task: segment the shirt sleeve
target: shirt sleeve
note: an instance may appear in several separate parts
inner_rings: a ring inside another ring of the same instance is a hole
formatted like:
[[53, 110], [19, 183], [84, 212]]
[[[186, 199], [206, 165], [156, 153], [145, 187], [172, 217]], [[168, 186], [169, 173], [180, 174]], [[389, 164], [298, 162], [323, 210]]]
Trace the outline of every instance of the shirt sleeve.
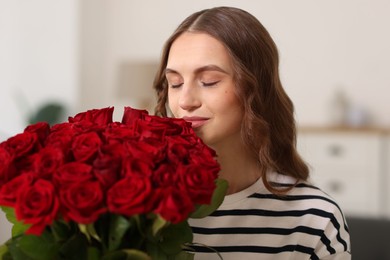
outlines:
[[347, 260], [351, 260], [351, 247], [349, 229], [347, 223], [343, 214], [338, 206], [334, 204], [334, 207], [326, 209], [329, 215], [329, 220], [324, 227], [322, 236], [315, 249], [315, 253], [318, 259]]
[[330, 255], [321, 258], [319, 259], [326, 260], [351, 260], [351, 253], [346, 251], [345, 251], [343, 252], [342, 252]]

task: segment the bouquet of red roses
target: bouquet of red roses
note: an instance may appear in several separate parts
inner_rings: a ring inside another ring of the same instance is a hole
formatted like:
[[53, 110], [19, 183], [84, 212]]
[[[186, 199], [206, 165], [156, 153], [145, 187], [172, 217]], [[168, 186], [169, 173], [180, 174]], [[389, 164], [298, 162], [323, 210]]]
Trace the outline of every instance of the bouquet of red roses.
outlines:
[[125, 107], [122, 122], [114, 122], [112, 116], [114, 107], [90, 110], [69, 118], [68, 122], [51, 126], [42, 122], [27, 126], [23, 132], [12, 137], [0, 144], [0, 204], [9, 221], [13, 223], [12, 238], [0, 247], [0, 259], [126, 259], [187, 259], [191, 258], [183, 249], [192, 242], [192, 233], [187, 221], [188, 217], [205, 217], [217, 208], [222, 201], [226, 190], [226, 182], [218, 179], [219, 165], [215, 159], [215, 152], [204, 144], [195, 134], [190, 124], [181, 119], [165, 118], [149, 115], [146, 111]]

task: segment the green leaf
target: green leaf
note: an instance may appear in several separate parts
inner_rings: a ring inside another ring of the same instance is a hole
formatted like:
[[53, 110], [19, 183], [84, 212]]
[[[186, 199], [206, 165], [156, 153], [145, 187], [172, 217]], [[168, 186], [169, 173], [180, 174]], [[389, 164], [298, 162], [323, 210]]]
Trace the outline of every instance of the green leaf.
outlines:
[[24, 233], [31, 225], [28, 225], [18, 221], [16, 217], [14, 208], [2, 206], [1, 208], [5, 214], [8, 221], [13, 224], [12, 231], [12, 236], [16, 236]]
[[29, 225], [27, 225], [20, 222], [21, 223], [14, 224], [14, 226], [12, 228], [12, 236], [16, 236], [22, 234], [24, 234], [26, 230], [31, 226]]
[[113, 251], [115, 252], [110, 252], [106, 254], [101, 257], [101, 260], [126, 260], [126, 256], [125, 252], [119, 251]]
[[58, 252], [59, 246], [55, 241], [53, 235], [45, 231], [39, 236], [32, 235], [28, 235], [22, 236], [19, 242], [20, 248], [25, 254], [33, 259], [42, 260], [49, 260], [53, 259]]
[[228, 183], [226, 180], [222, 179], [217, 179], [216, 184], [217, 186], [213, 194], [211, 204], [209, 205], [202, 205], [197, 208], [196, 211], [193, 212], [190, 217], [193, 218], [203, 218], [209, 215], [215, 211], [222, 203], [226, 194], [228, 187]]
[[[152, 259], [149, 255], [142, 251], [134, 249], [125, 249], [127, 250], [123, 250], [111, 252], [105, 255], [100, 259], [102, 260], [152, 260]], [[155, 259], [160, 259], [158, 258], [152, 258]]]
[[96, 231], [93, 223], [89, 224], [78, 224], [78, 225], [80, 232], [84, 234], [85, 235], [89, 242], [91, 242], [91, 238], [93, 238], [100, 242], [101, 242], [101, 238], [99, 236]]
[[2, 211], [5, 213], [7, 219], [10, 223], [14, 224], [18, 222], [15, 215], [15, 211], [13, 207], [11, 207], [1, 206]]
[[40, 107], [35, 113], [31, 114], [28, 120], [30, 124], [43, 121], [47, 122], [51, 125], [52, 125], [61, 121], [60, 120], [64, 112], [64, 106], [58, 103], [47, 103]]
[[[11, 255], [12, 256], [11, 259], [16, 260], [34, 260], [34, 259], [28, 256], [22, 251], [20, 247], [19, 242], [22, 236], [20, 236], [16, 238], [12, 238], [11, 240], [7, 241], [7, 244], [9, 252]], [[8, 257], [8, 254], [4, 255]], [[4, 260], [7, 258], [5, 257], [4, 257]]]
[[168, 259], [172, 260], [193, 260], [194, 258], [194, 253], [187, 252], [185, 251], [181, 251], [180, 253], [176, 255], [171, 258]]
[[87, 259], [88, 243], [86, 238], [82, 233], [78, 233], [69, 239], [61, 246], [59, 250], [59, 254], [64, 258], [62, 259], [71, 260]]
[[149, 241], [148, 242], [146, 245], [146, 250], [149, 255], [150, 255], [151, 259], [166, 260], [168, 260], [168, 257], [166, 253], [162, 250], [161, 249], [156, 243]]
[[[131, 219], [136, 226], [140, 234], [144, 235], [146, 234], [145, 225], [145, 218], [143, 218], [141, 219], [140, 215], [136, 215], [132, 217], [131, 218]], [[153, 216], [155, 216], [155, 214], [150, 214]]]
[[127, 231], [131, 226], [131, 222], [126, 218], [122, 216], [118, 215], [112, 215], [110, 220], [109, 235], [108, 247], [109, 251], [113, 251], [119, 248], [119, 247], [122, 242], [123, 237]]
[[3, 257], [8, 251], [9, 253], [8, 248], [8, 247], [4, 244], [0, 246], [0, 259], [3, 259]]
[[87, 260], [100, 260], [100, 251], [95, 247], [88, 247], [87, 250]]
[[82, 224], [78, 223], [78, 226], [81, 233], [85, 235], [89, 242], [91, 241], [91, 237], [88, 231], [87, 230], [87, 226], [86, 224]]
[[155, 236], [165, 227], [169, 224], [166, 220], [159, 215], [157, 215], [157, 216], [153, 222], [152, 231], [153, 236]]
[[127, 258], [125, 259], [130, 260], [152, 260], [152, 259], [149, 255], [142, 251], [134, 249], [128, 249], [124, 250], [121, 250], [126, 253]]
[[74, 230], [72, 230], [72, 227], [67, 223], [63, 221], [59, 220], [52, 222], [51, 229], [52, 233], [56, 241], [62, 242], [60, 241], [65, 241], [70, 238], [73, 234]]
[[187, 221], [182, 222], [177, 224], [172, 224], [163, 230], [159, 244], [162, 250], [169, 255], [175, 255], [182, 251], [182, 245], [186, 243], [191, 243], [193, 239], [192, 231]]
[[100, 245], [101, 243], [101, 249], [103, 253], [107, 251], [108, 249], [109, 234], [110, 218], [110, 214], [104, 214], [100, 216], [96, 222], [95, 220], [95, 229], [97, 233], [97, 234], [101, 240]]
[[101, 242], [101, 239], [97, 233], [96, 228], [95, 230], [95, 225], [93, 224], [88, 224], [87, 226], [87, 230], [91, 237], [92, 237], [98, 241]]

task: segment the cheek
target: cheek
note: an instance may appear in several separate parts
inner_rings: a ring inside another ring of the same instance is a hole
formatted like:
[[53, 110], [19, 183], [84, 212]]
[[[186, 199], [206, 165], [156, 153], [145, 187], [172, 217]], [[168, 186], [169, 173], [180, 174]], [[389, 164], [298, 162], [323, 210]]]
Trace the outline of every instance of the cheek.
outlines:
[[222, 113], [224, 113], [224, 116], [228, 118], [231, 125], [233, 126], [233, 125], [237, 128], [241, 128], [241, 124], [244, 114], [244, 110], [242, 105], [238, 99], [234, 94], [230, 95], [225, 95], [223, 100], [224, 100], [220, 107], [219, 108]]
[[230, 113], [233, 111], [239, 112], [238, 111], [242, 112], [242, 106], [239, 101], [238, 98], [233, 91], [225, 91], [220, 95], [218, 95], [213, 98], [210, 102], [212, 104], [221, 112]]
[[176, 100], [174, 96], [168, 92], [168, 97], [167, 102], [168, 108], [175, 118], [176, 116], [177, 118], [176, 114], [177, 110], [177, 104]]

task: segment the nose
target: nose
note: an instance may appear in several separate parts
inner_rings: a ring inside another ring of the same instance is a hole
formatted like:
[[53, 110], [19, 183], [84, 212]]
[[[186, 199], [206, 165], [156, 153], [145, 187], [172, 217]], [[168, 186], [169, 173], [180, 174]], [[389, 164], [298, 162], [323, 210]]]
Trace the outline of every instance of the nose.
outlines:
[[180, 92], [179, 101], [179, 105], [181, 109], [188, 111], [192, 111], [200, 107], [201, 103], [200, 94], [196, 86], [189, 85], [187, 84], [188, 85], [183, 85], [181, 90]]

